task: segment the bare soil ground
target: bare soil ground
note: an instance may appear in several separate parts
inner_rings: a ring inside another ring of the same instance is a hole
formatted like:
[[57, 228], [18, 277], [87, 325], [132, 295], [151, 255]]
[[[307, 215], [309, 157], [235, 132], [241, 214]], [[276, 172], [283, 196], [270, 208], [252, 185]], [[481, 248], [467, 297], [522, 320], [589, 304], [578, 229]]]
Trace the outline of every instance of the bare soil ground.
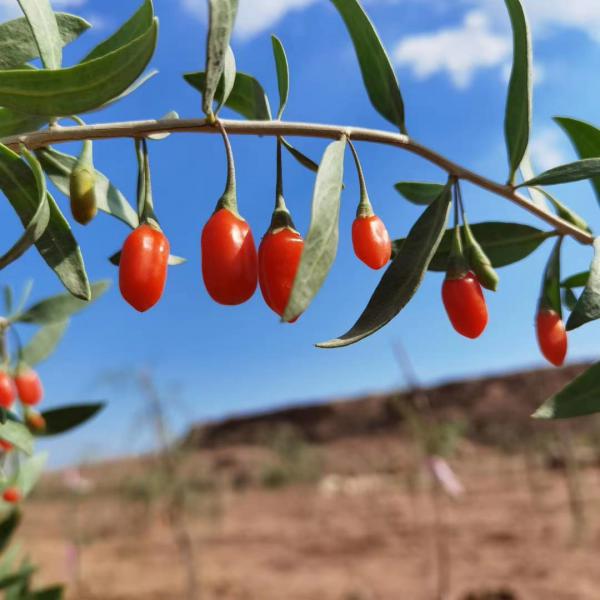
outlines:
[[[224, 470], [230, 474], [217, 486], [203, 491], [198, 484], [189, 507], [189, 530], [198, 549], [196, 570], [201, 582], [202, 600], [435, 600], [438, 570], [434, 503], [429, 478], [411, 468], [411, 447], [392, 435], [339, 439], [310, 450], [320, 461], [320, 473], [312, 483], [299, 483], [271, 489], [240, 477], [240, 464], [251, 473], [251, 465], [264, 465], [269, 453], [254, 447], [203, 450], [187, 458], [191, 475], [209, 470], [214, 482]], [[523, 454], [508, 455], [487, 447], [464, 441], [451, 462], [467, 491], [458, 501], [445, 496], [440, 501], [444, 545], [449, 558], [450, 600], [598, 600], [600, 596], [600, 469], [590, 464], [581, 472], [586, 521], [580, 541], [574, 539], [565, 469], [548, 468], [539, 462], [527, 470]], [[30, 503], [19, 537], [34, 560], [40, 564], [39, 582], [71, 581], [69, 598], [80, 600], [184, 600], [184, 572], [159, 500], [138, 496], [126, 486], [152, 469], [151, 462], [126, 461], [85, 469], [97, 486], [96, 492], [80, 499], [62, 490], [58, 475], [51, 475]], [[74, 582], [73, 556], [69, 556], [69, 538], [78, 537], [81, 544], [80, 585]]]

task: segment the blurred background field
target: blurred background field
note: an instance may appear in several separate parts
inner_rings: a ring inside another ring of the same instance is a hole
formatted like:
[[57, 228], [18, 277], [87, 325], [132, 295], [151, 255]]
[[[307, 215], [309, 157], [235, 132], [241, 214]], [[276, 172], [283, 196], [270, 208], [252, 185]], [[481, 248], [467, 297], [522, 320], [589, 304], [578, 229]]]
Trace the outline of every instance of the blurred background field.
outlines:
[[[443, 385], [423, 392], [386, 394], [289, 409], [194, 427], [183, 438], [153, 454], [49, 473], [33, 497], [21, 532], [24, 544], [40, 564], [39, 581], [70, 580], [70, 599], [187, 599], [191, 585], [205, 599], [308, 600], [381, 600], [446, 598], [461, 600], [597, 600], [600, 580], [596, 559], [600, 544], [600, 419], [543, 424], [528, 417], [541, 400], [582, 369], [581, 365], [555, 371], [544, 370]], [[158, 436], [166, 425], [160, 399], [146, 389]]]

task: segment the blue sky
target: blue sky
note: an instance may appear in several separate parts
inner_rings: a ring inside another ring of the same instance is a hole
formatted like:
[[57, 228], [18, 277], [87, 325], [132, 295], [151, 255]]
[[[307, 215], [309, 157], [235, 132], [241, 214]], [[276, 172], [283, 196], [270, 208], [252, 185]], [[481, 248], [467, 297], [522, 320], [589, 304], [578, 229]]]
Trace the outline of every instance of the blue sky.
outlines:
[[[354, 346], [337, 350], [317, 350], [313, 344], [345, 332], [362, 310], [380, 277], [353, 258], [349, 231], [358, 199], [356, 177], [351, 160], [347, 155], [339, 251], [332, 273], [309, 311], [294, 325], [282, 325], [257, 294], [241, 307], [222, 307], [211, 302], [200, 277], [199, 236], [224, 185], [225, 163], [220, 139], [189, 134], [151, 143], [155, 204], [173, 252], [190, 259], [186, 265], [171, 269], [162, 303], [140, 316], [119, 297], [116, 270], [105, 259], [122, 245], [128, 229], [102, 214], [88, 229], [74, 225], [91, 279], [112, 278], [116, 284], [100, 302], [74, 319], [59, 351], [40, 368], [47, 392], [46, 406], [106, 397], [110, 408], [85, 429], [50, 444], [56, 463], [142, 450], [149, 442], [135, 421], [142, 403], [131, 387], [117, 388], [105, 382], [114, 371], [134, 373], [141, 367], [150, 368], [173, 409], [175, 428], [181, 431], [190, 420], [207, 419], [299, 402], [333, 398], [392, 388], [402, 382], [392, 345], [400, 339], [410, 353], [419, 375], [425, 383], [543, 365], [534, 338], [533, 317], [542, 269], [550, 250], [549, 242], [525, 261], [502, 270], [498, 294], [487, 294], [491, 323], [479, 341], [465, 340], [451, 330], [440, 300], [441, 275], [431, 273], [408, 308], [381, 332]], [[395, 62], [407, 108], [407, 127], [414, 138], [493, 178], [505, 179], [507, 169], [502, 124], [511, 40], [502, 0], [370, 0], [365, 4]], [[278, 101], [269, 35], [276, 32], [287, 49], [291, 71], [291, 94], [286, 119], [389, 127], [372, 109], [363, 88], [354, 52], [340, 18], [327, 0], [242, 0], [234, 46], [239, 70], [254, 74], [265, 86], [273, 104]], [[600, 123], [597, 71], [600, 63], [600, 4], [595, 0], [525, 0], [534, 29], [536, 74], [533, 158], [539, 170], [573, 158], [571, 148], [550, 118], [558, 113]], [[172, 109], [187, 117], [200, 116], [200, 96], [182, 80], [181, 73], [203, 69], [205, 25], [204, 0], [155, 0], [161, 24], [159, 46], [151, 65], [161, 73], [124, 102], [88, 119], [95, 122], [159, 117]], [[393, 149], [358, 144], [372, 201], [394, 237], [404, 236], [420, 212], [395, 194], [392, 184], [400, 180], [443, 180], [443, 174], [420, 159]], [[240, 210], [252, 226], [257, 242], [267, 226], [274, 198], [274, 140], [235, 138]], [[54, 7], [84, 15], [96, 26], [65, 51], [65, 64], [73, 64], [137, 8], [138, 0], [61, 0]], [[95, 143], [95, 164], [131, 199], [136, 177], [132, 142], [120, 141]], [[299, 230], [307, 232], [314, 176], [286, 157], [284, 168], [286, 198]], [[502, 200], [470, 186], [463, 187], [470, 221], [507, 220], [536, 224], [536, 220]], [[61, 291], [59, 283], [33, 250], [3, 273], [3, 281], [20, 288], [29, 277], [35, 278], [34, 299]], [[587, 182], [555, 191], [594, 226], [598, 221], [598, 206]], [[570, 334], [570, 361], [596, 357], [597, 324]], [[592, 254], [570, 241], [565, 247], [565, 272], [575, 272], [587, 266]], [[325, 146], [323, 141], [297, 139], [296, 145], [318, 160]], [[0, 211], [13, 236], [19, 232], [16, 219], [5, 206]], [[5, 17], [16, 11], [16, 0], [0, 0], [0, 11]]]

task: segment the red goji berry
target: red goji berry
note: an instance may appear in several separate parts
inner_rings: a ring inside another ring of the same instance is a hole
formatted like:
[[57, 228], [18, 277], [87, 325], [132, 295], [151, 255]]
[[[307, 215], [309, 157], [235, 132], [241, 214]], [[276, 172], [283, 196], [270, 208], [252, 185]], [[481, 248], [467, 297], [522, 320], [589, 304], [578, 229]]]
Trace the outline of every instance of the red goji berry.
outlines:
[[131, 306], [140, 312], [144, 312], [156, 304], [162, 296], [166, 282], [170, 247], [168, 240], [161, 231], [147, 224], [141, 224], [127, 238], [122, 249], [119, 267], [119, 285], [122, 296]]
[[368, 266], [373, 269], [379, 269], [389, 262], [391, 256], [392, 246], [389, 234], [382, 220], [376, 215], [359, 216], [354, 220], [352, 228], [352, 238], [354, 251], [357, 257]]
[[20, 492], [17, 488], [13, 487], [7, 487], [3, 492], [2, 496], [5, 502], [16, 504], [21, 500], [22, 496]]
[[479, 337], [486, 327], [488, 320], [488, 314], [485, 299], [479, 281], [471, 271], [459, 278], [446, 278], [443, 284], [442, 291], [443, 302], [449, 318], [455, 330], [463, 336], [473, 339]]
[[252, 232], [247, 222], [226, 208], [221, 208], [214, 213], [204, 227], [201, 235], [202, 271], [205, 286], [212, 299], [221, 304], [228, 305], [238, 305], [248, 300], [256, 290], [258, 278], [257, 254]]
[[0, 370], [0, 407], [7, 409], [11, 408], [15, 400], [16, 394], [14, 382], [8, 373], [4, 370]]
[[0, 449], [4, 452], [9, 452], [13, 450], [14, 448], [13, 444], [5, 440], [1, 439], [0, 440]]
[[552, 364], [556, 366], [561, 366], [564, 362], [567, 351], [567, 336], [564, 324], [560, 316], [556, 311], [549, 309], [540, 309], [537, 314], [536, 319], [536, 331], [538, 343], [543, 356]]
[[264, 300], [271, 309], [280, 316], [283, 314], [288, 303], [295, 277], [299, 266], [304, 244], [302, 236], [295, 230], [286, 227], [276, 231], [268, 231], [261, 241], [258, 254], [259, 268], [259, 283]]
[[21, 366], [15, 376], [14, 381], [20, 401], [25, 405], [31, 406], [36, 405], [42, 400], [44, 392], [42, 384], [38, 375], [34, 370], [27, 366]]

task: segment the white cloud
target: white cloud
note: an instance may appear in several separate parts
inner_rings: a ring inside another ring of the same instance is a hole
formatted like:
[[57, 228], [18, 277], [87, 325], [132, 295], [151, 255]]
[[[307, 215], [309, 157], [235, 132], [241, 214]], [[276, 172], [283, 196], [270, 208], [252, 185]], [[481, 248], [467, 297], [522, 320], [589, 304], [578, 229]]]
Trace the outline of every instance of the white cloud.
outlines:
[[569, 161], [565, 153], [565, 146], [563, 138], [558, 129], [546, 128], [541, 130], [533, 136], [529, 146], [529, 154], [534, 167], [538, 171], [544, 171]]
[[[273, 26], [291, 12], [304, 9], [318, 0], [240, 0], [235, 29], [235, 34], [243, 39], [251, 38]], [[202, 20], [206, 20], [206, 2], [202, 0], [182, 0], [185, 9]]]
[[424, 79], [441, 72], [447, 72], [454, 84], [461, 89], [469, 85], [476, 71], [483, 68], [501, 67], [510, 55], [512, 48], [510, 39], [493, 31], [487, 14], [481, 10], [472, 10], [466, 14], [462, 24], [457, 27], [442, 28], [432, 33], [409, 36], [398, 42], [392, 54], [397, 65], [411, 68], [417, 78]]
[[[600, 0], [524, 0], [524, 7], [535, 37], [552, 35], [556, 30], [565, 29], [573, 29], [578, 30], [586, 34], [595, 42], [600, 43]], [[506, 18], [506, 9], [503, 3], [496, 0], [465, 0], [466, 3], [483, 10], [496, 22], [504, 22], [508, 25]]]

